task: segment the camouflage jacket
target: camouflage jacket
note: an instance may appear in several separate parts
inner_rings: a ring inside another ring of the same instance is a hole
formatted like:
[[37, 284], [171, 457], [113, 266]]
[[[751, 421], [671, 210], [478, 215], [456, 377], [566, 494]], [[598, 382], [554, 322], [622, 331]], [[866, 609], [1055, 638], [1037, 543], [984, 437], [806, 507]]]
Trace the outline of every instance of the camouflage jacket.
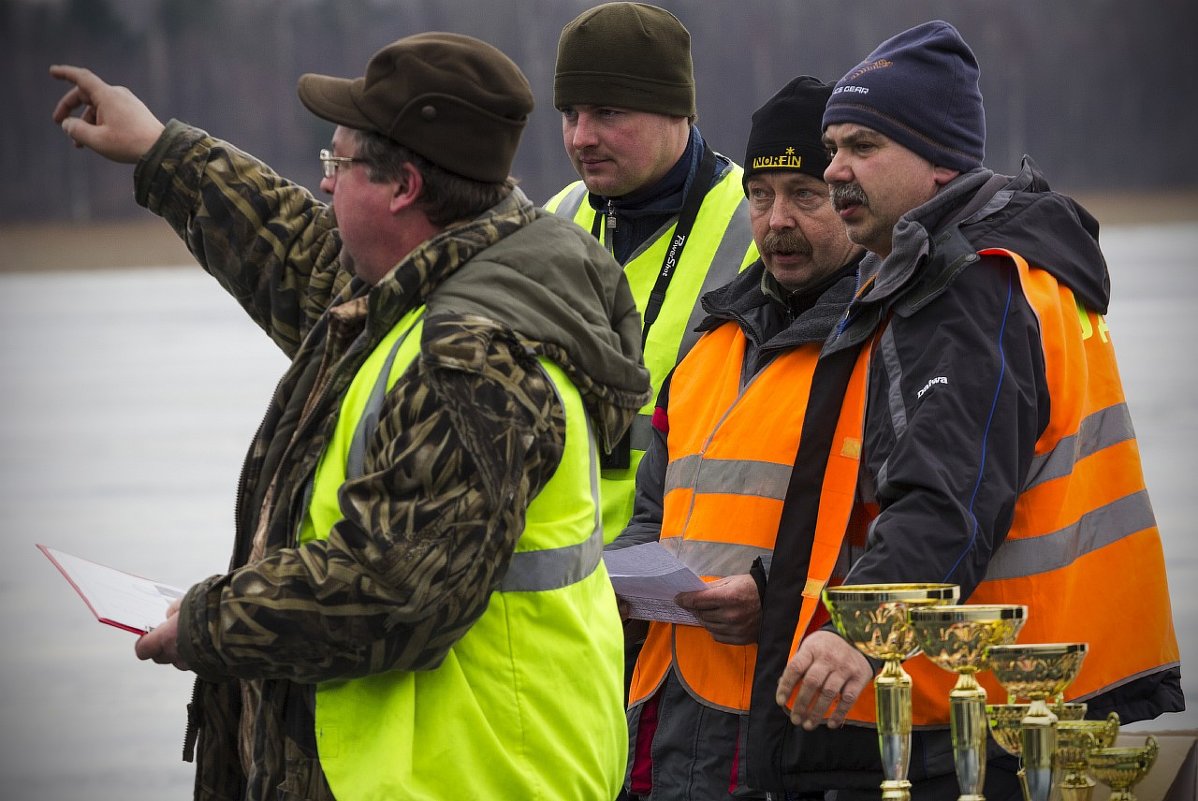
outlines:
[[[291, 359], [247, 456], [238, 491], [235, 545], [229, 573], [200, 582], [185, 595], [179, 622], [179, 652], [199, 677], [189, 716], [187, 752], [197, 751], [196, 799], [332, 799], [314, 751], [314, 683], [386, 671], [432, 669], [483, 612], [511, 557], [529, 503], [553, 474], [563, 449], [564, 412], [548, 379], [530, 365], [542, 355], [561, 365], [580, 391], [603, 443], [614, 445], [648, 395], [648, 377], [639, 359], [639, 319], [622, 272], [586, 233], [533, 207], [519, 190], [474, 221], [450, 228], [421, 245], [373, 288], [354, 277], [342, 250], [331, 208], [226, 143], [174, 121], [135, 171], [136, 199], [171, 223], [195, 256]], [[343, 518], [325, 539], [296, 546], [311, 477], [335, 423], [342, 397], [361, 363], [404, 313], [427, 305], [420, 355], [390, 391], [367, 449], [364, 474], [343, 484], [338, 497]]]

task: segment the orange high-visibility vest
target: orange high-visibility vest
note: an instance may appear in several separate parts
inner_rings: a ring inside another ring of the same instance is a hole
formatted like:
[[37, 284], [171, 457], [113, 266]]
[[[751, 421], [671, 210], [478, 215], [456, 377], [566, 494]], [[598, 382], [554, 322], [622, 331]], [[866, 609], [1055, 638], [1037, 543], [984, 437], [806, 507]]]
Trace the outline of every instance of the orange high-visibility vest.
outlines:
[[[964, 602], [982, 604], [1008, 603], [1028, 605], [1028, 616], [1018, 642], [1086, 642], [1090, 645], [1079, 675], [1066, 691], [1068, 700], [1083, 700], [1179, 662], [1161, 542], [1147, 494], [1137, 446], [1105, 320], [1079, 303], [1071, 290], [1012, 251], [991, 248], [979, 254], [1009, 257], [1017, 269], [1022, 290], [1038, 319], [1050, 397], [1050, 421], [1036, 444], [1033, 463], [1017, 501], [1010, 530], [989, 564], [985, 579]], [[903, 663], [913, 679], [913, 721], [917, 726], [948, 722], [948, 695], [956, 677], [919, 655]], [[865, 692], [849, 713], [850, 719], [872, 723], [875, 715], [874, 692]], [[993, 702], [1006, 701], [1006, 694], [990, 672], [977, 676]]]
[[[778, 356], [744, 386], [740, 386], [746, 339], [737, 324], [727, 323], [704, 335], [675, 371], [670, 390], [668, 456], [660, 541], [705, 580], [747, 573], [755, 558], [772, 552], [801, 435], [820, 343], [808, 344]], [[739, 712], [748, 711], [757, 645], [736, 646], [717, 643], [704, 628], [653, 622], [632, 677], [630, 701], [633, 705], [654, 694], [672, 664], [689, 690], [716, 708]], [[856, 361], [843, 406], [854, 411], [840, 415], [825, 476], [804, 597], [796, 632], [796, 641], [805, 632], [820, 604], [819, 596], [837, 566], [853, 506], [861, 448], [861, 426], [869, 354], [865, 347]]]

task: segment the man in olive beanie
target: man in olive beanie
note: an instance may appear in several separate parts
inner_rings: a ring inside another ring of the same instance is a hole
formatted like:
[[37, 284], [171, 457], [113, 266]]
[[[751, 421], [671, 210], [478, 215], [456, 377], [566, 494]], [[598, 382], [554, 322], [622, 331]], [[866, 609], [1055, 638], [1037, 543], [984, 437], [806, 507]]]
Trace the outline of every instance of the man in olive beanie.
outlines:
[[[656, 402], [654, 435], [637, 475], [635, 514], [623, 533], [609, 548], [609, 559], [619, 558], [615, 549], [659, 539], [697, 574], [711, 580], [706, 589], [677, 596], [678, 604], [694, 613], [698, 626], [653, 622], [633, 676], [628, 714], [630, 743], [629, 790], [633, 796], [654, 801], [699, 801], [764, 797], [748, 786], [743, 748], [749, 725], [748, 699], [761, 617], [761, 586], [785, 509], [777, 492], [785, 487], [804, 428], [835, 427], [836, 403], [826, 413], [808, 402], [818, 352], [851, 297], [860, 249], [850, 242], [829, 200], [822, 173], [827, 163], [818, 125], [831, 87], [807, 75], [789, 82], [754, 113], [745, 156], [744, 186], [754, 238], [761, 257], [726, 285], [703, 295], [702, 336], [668, 379]], [[710, 455], [693, 443], [717, 443]], [[839, 540], [847, 526], [828, 526]], [[794, 628], [779, 639], [794, 640]]]
[[533, 205], [508, 173], [533, 101], [528, 81], [513, 61], [488, 43], [451, 32], [406, 36], [374, 54], [360, 78], [304, 75], [298, 83], [302, 104], [333, 127], [330, 147], [318, 154], [327, 204], [242, 151], [176, 119], [164, 125], [135, 96], [78, 67], [53, 66], [52, 74], [73, 84], [53, 113], [72, 140], [114, 160], [133, 163], [136, 200], [168, 221], [201, 262], [291, 360], [249, 451], [239, 492], [232, 570], [194, 584], [163, 621], [136, 643], [137, 657], [193, 671], [198, 679], [189, 714], [185, 758], [196, 761], [196, 799], [401, 798], [416, 801], [567, 799], [611, 801], [619, 791], [627, 757], [621, 622], [602, 561], [596, 452], [618, 443], [649, 395], [648, 375], [641, 362], [639, 316], [620, 266], [585, 231]]
[[[1125, 724], [1185, 709], [1164, 557], [1106, 322], [1111, 286], [1095, 219], [1073, 199], [1055, 192], [1027, 156], [1013, 177], [983, 167], [985, 132], [977, 60], [955, 26], [932, 20], [888, 38], [836, 84], [823, 116], [823, 140], [832, 157], [824, 175], [849, 238], [865, 248], [857, 291], [819, 356], [823, 364], [869, 355], [865, 395], [842, 420], [860, 433], [854, 517], [868, 524], [868, 536], [837, 556], [848, 568], [843, 584], [949, 583], [971, 604], [1013, 604], [1027, 607], [1024, 642], [1088, 643], [1088, 658], [1065, 692], [1068, 701], [1085, 699], [1090, 719], [1116, 712]], [[950, 676], [922, 655], [903, 662], [912, 679], [908, 772], [882, 785], [871, 670], [851, 643], [825, 628], [791, 647], [794, 619], [807, 604], [787, 587], [803, 586], [804, 561], [777, 547], [764, 600], [748, 755], [752, 784], [785, 799], [835, 789], [837, 801], [860, 801], [909, 792], [914, 799], [953, 801], [959, 797], [1021, 798], [1020, 762], [983, 735], [977, 742], [951, 731]], [[1033, 798], [1049, 797], [1052, 749], [1024, 750], [1022, 767]], [[973, 764], [970, 775], [956, 776], [955, 764]]]
[[[590, 8], [564, 26], [559, 40], [553, 90], [554, 106], [561, 111], [564, 149], [581, 180], [564, 188], [546, 203], [546, 208], [589, 230], [624, 267], [643, 320], [644, 353], [655, 395], [665, 377], [698, 337], [692, 332], [702, 315], [700, 295], [727, 282], [755, 258], [739, 166], [707, 145], [697, 127], [690, 31], [667, 10], [646, 3], [614, 2]], [[605, 457], [601, 482], [606, 540], [617, 537], [631, 515], [635, 472], [649, 439], [652, 407], [648, 404], [634, 422], [629, 437]]]

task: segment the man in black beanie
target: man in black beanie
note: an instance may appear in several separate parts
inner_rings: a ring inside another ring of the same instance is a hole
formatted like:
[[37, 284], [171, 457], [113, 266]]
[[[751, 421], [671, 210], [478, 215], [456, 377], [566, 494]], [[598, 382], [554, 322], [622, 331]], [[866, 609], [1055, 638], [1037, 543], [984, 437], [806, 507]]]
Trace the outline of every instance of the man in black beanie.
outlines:
[[[867, 396], [853, 414], [864, 433], [857, 506], [870, 523], [866, 547], [844, 551], [848, 584], [944, 582], [959, 585], [961, 599], [972, 604], [1018, 604], [1028, 608], [1020, 643], [1088, 643], [1088, 655], [1065, 696], [1086, 702], [1089, 719], [1116, 711], [1124, 724], [1184, 709], [1164, 559], [1105, 320], [1110, 284], [1094, 218], [1076, 202], [1053, 191], [1028, 157], [1014, 178], [983, 168], [985, 123], [976, 57], [953, 25], [935, 20], [889, 38], [836, 84], [822, 119], [832, 201], [852, 240], [867, 248], [856, 293], [820, 357], [828, 363], [856, 352], [871, 354]], [[754, 784], [783, 795], [835, 789], [837, 801], [878, 797], [879, 762], [864, 759], [855, 767], [837, 758], [852, 749], [806, 747], [815, 731], [849, 738], [875, 724], [871, 688], [863, 690], [863, 662], [850, 644], [825, 630], [791, 648], [780, 639], [800, 604], [783, 596], [767, 586], [753, 712], [764, 717], [775, 702], [799, 729], [782, 724], [750, 746], [749, 761]], [[957, 749], [985, 786], [954, 777], [954, 747], [949, 735], [951, 675], [919, 655], [903, 664], [913, 681], [910, 787], [914, 799], [1021, 798], [1016, 761], [988, 740], [974, 747], [963, 735]], [[1023, 756], [1032, 796], [1048, 798], [1051, 765]], [[770, 578], [795, 575], [794, 560], [775, 556]], [[988, 673], [978, 676], [994, 701], [1006, 695]]]
[[[624, 268], [643, 321], [642, 340], [655, 396], [664, 378], [697, 339], [694, 329], [703, 314], [698, 302], [702, 294], [728, 282], [755, 258], [739, 167], [705, 142], [697, 126], [690, 32], [671, 12], [646, 3], [614, 2], [587, 9], [564, 27], [559, 41], [553, 88], [554, 106], [561, 111], [564, 148], [581, 180], [564, 188], [544, 205], [547, 209], [576, 222], [602, 242]], [[632, 512], [635, 471], [650, 438], [651, 403], [635, 419], [628, 438], [606, 456], [601, 481], [605, 537], [609, 541], [619, 534]]]
[[[764, 798], [746, 785], [744, 747], [761, 605], [760, 594], [776, 536], [792, 499], [786, 492], [797, 454], [809, 431], [834, 429], [845, 384], [814, 376], [820, 348], [851, 296], [861, 249], [850, 242], [832, 207], [822, 175], [827, 163], [818, 125], [831, 87], [805, 75], [790, 82], [753, 114], [742, 181], [759, 258], [730, 283], [702, 296], [702, 336], [665, 382], [655, 408], [653, 436], [637, 476], [635, 509], [631, 522], [609, 550], [657, 540], [711, 585], [706, 589], [677, 596], [678, 605], [695, 615], [690, 626], [653, 621], [633, 675], [628, 716], [630, 740], [628, 789], [633, 797], [666, 801], [708, 801], [731, 798]], [[847, 532], [849, 506], [830, 508], [802, 545], [805, 551], [835, 554]], [[782, 637], [784, 644], [827, 621], [813, 615]], [[834, 564], [814, 558], [810, 581], [827, 581]], [[825, 407], [807, 401], [818, 396], [832, 401]], [[818, 468], [807, 479], [822, 483]]]

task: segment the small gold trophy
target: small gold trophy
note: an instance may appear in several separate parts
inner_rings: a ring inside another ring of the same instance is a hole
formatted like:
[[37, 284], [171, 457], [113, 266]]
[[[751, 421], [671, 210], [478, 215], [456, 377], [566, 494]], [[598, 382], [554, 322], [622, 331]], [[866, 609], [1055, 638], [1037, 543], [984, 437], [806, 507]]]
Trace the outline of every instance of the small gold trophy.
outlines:
[[987, 668], [986, 653], [991, 646], [1013, 642], [1025, 620], [1027, 607], [1020, 605], [962, 605], [953, 607], [914, 608], [908, 613], [917, 642], [925, 655], [941, 668], [958, 674], [957, 682], [950, 694], [950, 719], [955, 768], [960, 792], [959, 801], [985, 801], [982, 792], [985, 777], [987, 732], [986, 691], [976, 680], [975, 674]]
[[1022, 762], [1020, 777], [1026, 801], [1048, 801], [1055, 780], [1053, 759], [1056, 748], [1056, 725], [1058, 718], [1049, 707], [1047, 700], [1059, 696], [1077, 675], [1087, 650], [1086, 643], [1041, 643], [1014, 645], [998, 645], [991, 648], [988, 655], [991, 669], [1012, 700], [1017, 697], [1030, 699], [1027, 713], [1021, 722]]
[[[1030, 704], [1026, 703], [988, 704], [986, 708], [991, 733], [997, 744], [1010, 754], [1017, 757], [1022, 755], [1022, 720], [1026, 715]], [[1072, 702], [1052, 705], [1052, 709], [1060, 721], [1083, 721], [1087, 707], [1086, 703]]]
[[900, 663], [917, 651], [907, 616], [908, 609], [920, 606], [955, 603], [959, 596], [959, 586], [947, 584], [874, 584], [840, 586], [826, 589], [822, 597], [840, 634], [866, 655], [884, 661], [884, 667], [874, 679], [877, 714], [877, 725], [884, 779], [881, 785], [883, 801], [910, 801], [910, 783], [907, 778], [912, 723], [911, 704], [911, 679]]
[[1090, 753], [1097, 748], [1109, 748], [1113, 746], [1118, 735], [1120, 722], [1117, 712], [1110, 712], [1106, 720], [1064, 720], [1058, 713], [1056, 758], [1058, 769], [1065, 772], [1058, 783], [1061, 801], [1090, 801], [1095, 783], [1087, 774]]
[[1095, 749], [1089, 753], [1089, 769], [1098, 780], [1109, 786], [1113, 790], [1108, 801], [1136, 801], [1136, 797], [1130, 789], [1149, 772], [1157, 756], [1158, 746], [1155, 738], [1149, 735], [1143, 747], [1112, 747]]

